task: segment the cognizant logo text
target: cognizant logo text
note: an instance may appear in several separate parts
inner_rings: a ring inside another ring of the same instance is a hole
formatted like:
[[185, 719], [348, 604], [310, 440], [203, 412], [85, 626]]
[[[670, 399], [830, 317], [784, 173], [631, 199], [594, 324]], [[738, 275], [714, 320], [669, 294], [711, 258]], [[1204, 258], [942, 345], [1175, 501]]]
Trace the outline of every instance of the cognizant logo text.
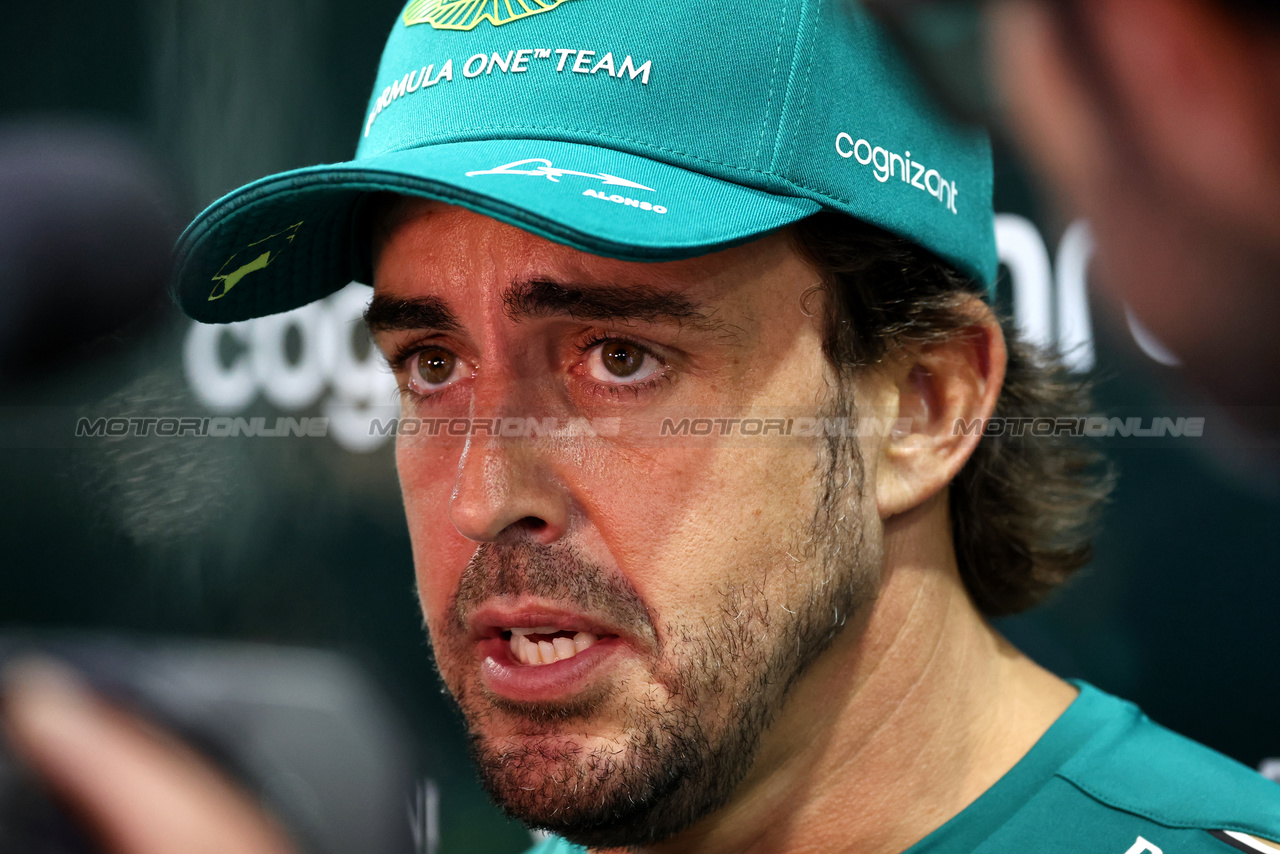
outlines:
[[842, 132], [837, 135], [835, 144], [837, 152], [843, 158], [852, 158], [862, 165], [873, 165], [876, 180], [882, 183], [887, 182], [892, 177], [900, 176], [900, 180], [928, 193], [937, 199], [954, 214], [957, 213], [956, 204], [957, 189], [954, 181], [948, 181], [937, 171], [911, 159], [910, 150], [900, 154], [891, 152], [880, 146], [873, 146], [865, 139], [854, 140], [850, 134]]

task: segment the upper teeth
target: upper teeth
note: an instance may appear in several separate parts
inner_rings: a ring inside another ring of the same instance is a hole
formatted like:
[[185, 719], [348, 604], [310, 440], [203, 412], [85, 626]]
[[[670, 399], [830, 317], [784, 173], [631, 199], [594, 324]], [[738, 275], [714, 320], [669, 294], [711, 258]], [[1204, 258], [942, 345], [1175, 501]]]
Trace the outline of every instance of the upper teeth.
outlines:
[[510, 628], [511, 634], [510, 647], [512, 655], [519, 661], [527, 665], [544, 665], [571, 658], [598, 642], [594, 634], [579, 631], [573, 638], [561, 637], [535, 642], [526, 637], [532, 634], [551, 635], [562, 631], [554, 627], [524, 628]]

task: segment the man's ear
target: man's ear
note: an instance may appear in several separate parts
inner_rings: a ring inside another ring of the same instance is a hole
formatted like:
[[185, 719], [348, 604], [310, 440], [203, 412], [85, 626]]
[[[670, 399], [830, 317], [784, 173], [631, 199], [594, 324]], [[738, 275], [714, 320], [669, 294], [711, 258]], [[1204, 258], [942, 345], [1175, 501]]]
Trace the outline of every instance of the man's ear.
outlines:
[[877, 501], [882, 520], [919, 506], [947, 486], [957, 475], [982, 437], [982, 424], [992, 415], [1003, 383], [1007, 357], [1003, 333], [990, 307], [975, 296], [959, 309], [973, 322], [944, 341], [914, 347], [887, 361], [882, 375], [891, 401], [896, 398], [896, 428], [881, 443], [876, 479]]

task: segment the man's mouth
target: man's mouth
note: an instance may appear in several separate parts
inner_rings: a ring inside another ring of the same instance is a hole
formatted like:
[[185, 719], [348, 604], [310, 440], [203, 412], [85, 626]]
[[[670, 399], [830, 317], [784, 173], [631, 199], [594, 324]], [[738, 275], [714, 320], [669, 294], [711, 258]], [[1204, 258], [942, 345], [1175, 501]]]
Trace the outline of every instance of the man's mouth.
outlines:
[[556, 603], [527, 599], [514, 601], [490, 600], [468, 615], [466, 625], [479, 657], [479, 675], [487, 690], [511, 700], [527, 702], [562, 701], [612, 677], [626, 658], [650, 648], [647, 638], [640, 638], [601, 615], [591, 614]]
[[601, 639], [596, 635], [585, 631], [558, 630], [553, 626], [531, 628], [513, 627], [503, 632], [504, 637], [509, 637], [511, 656], [521, 664], [531, 666], [543, 666], [570, 659], [590, 648]]

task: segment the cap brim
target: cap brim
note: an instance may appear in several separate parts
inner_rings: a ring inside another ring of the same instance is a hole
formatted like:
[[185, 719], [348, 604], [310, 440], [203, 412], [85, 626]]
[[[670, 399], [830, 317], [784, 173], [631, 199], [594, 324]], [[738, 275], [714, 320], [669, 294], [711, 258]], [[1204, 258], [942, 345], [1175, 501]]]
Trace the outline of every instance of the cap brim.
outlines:
[[384, 191], [430, 198], [456, 204], [582, 251], [629, 261], [659, 261], [698, 256], [746, 242], [821, 210], [814, 200], [768, 193], [646, 158], [589, 145], [537, 140], [488, 140], [427, 146], [341, 164], [304, 168], [259, 180], [215, 202], [191, 224], [179, 244], [175, 294], [185, 313], [202, 322], [230, 322], [292, 309], [332, 293], [353, 280], [368, 282], [367, 260], [356, 220], [361, 199], [369, 192]]

